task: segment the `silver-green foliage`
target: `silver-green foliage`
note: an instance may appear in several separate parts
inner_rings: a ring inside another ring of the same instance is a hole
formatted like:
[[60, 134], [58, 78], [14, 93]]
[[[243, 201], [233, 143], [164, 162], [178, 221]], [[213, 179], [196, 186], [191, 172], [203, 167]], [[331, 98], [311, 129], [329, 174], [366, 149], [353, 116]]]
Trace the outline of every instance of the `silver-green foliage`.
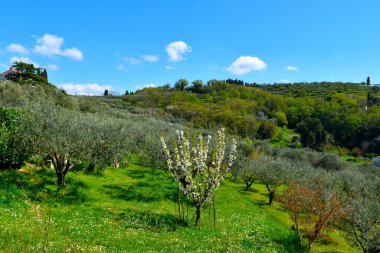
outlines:
[[37, 106], [29, 111], [28, 115], [24, 118], [23, 131], [24, 137], [30, 140], [34, 153], [51, 159], [55, 168], [58, 179], [58, 184], [65, 186], [64, 180], [65, 176], [70, 169], [76, 162], [85, 161], [91, 162], [101, 166], [110, 165], [116, 162], [120, 162], [126, 152], [128, 143], [127, 132], [122, 120], [110, 118], [106, 119], [94, 114], [86, 114], [73, 111], [51, 105], [45, 105], [41, 106]]

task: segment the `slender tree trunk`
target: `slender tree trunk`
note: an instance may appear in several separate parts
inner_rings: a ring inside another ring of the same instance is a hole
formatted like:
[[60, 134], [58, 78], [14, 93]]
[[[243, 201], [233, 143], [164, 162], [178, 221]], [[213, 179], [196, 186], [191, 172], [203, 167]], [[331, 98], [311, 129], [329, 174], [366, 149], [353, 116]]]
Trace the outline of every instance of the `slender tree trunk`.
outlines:
[[57, 174], [57, 185], [61, 187], [65, 187], [64, 188], [66, 187], [64, 179], [64, 177], [63, 173], [59, 172], [55, 173]]
[[308, 247], [307, 252], [310, 252], [311, 247], [312, 243], [312, 241], [311, 243], [309, 239], [308, 243]]
[[216, 224], [216, 215], [215, 200], [215, 195], [213, 195], [212, 199], [213, 215], [213, 227], [215, 230]]
[[269, 200], [268, 205], [271, 205], [273, 201], [275, 196], [275, 192], [274, 191], [270, 191], [269, 194]]
[[88, 166], [88, 172], [94, 172], [95, 164], [92, 162], [90, 162]]
[[202, 205], [198, 204], [196, 206], [196, 225], [199, 229], [201, 225], [201, 219]]
[[182, 223], [185, 224], [185, 206], [184, 208], [185, 200], [185, 196], [183, 192], [182, 193], [182, 208], [181, 206], [182, 212]]
[[181, 196], [180, 198], [181, 194], [181, 190], [179, 186], [178, 193], [178, 212], [179, 222], [182, 223], [181, 220], [182, 217], [181, 212]]

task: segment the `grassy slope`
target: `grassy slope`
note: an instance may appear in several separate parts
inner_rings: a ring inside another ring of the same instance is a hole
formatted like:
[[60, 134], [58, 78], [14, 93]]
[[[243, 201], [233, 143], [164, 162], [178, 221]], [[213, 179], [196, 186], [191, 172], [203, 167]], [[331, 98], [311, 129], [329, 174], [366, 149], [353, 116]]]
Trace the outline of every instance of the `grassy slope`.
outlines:
[[[227, 179], [216, 194], [217, 219], [217, 228], [211, 232], [209, 228], [209, 210], [204, 210], [203, 227], [200, 231], [193, 227], [186, 228], [176, 225], [176, 203], [177, 188], [170, 175], [162, 171], [156, 171], [133, 164], [126, 169], [107, 169], [103, 175], [90, 175], [80, 172], [72, 172], [68, 174], [68, 188], [60, 192], [56, 191], [53, 171], [33, 168], [26, 173], [11, 171], [0, 172], [0, 252], [41, 252], [45, 250], [51, 252], [211, 252], [298, 252], [289, 229], [291, 223], [287, 215], [276, 202], [272, 208], [266, 205], [267, 198], [265, 187], [255, 183], [253, 192], [245, 192], [241, 183], [235, 183]], [[355, 252], [355, 249], [349, 247], [340, 234], [332, 233], [330, 245], [316, 244], [313, 252]]]

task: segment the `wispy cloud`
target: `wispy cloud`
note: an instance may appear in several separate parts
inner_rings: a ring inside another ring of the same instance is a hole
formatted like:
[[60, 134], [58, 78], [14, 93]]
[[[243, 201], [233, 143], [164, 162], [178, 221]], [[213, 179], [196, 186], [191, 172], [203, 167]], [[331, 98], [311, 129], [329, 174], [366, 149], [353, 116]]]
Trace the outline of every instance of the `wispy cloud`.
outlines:
[[6, 48], [7, 51], [15, 53], [28, 54], [29, 52], [27, 48], [19, 44], [11, 43], [13, 44], [8, 45]]
[[249, 73], [253, 71], [261, 71], [266, 69], [267, 65], [266, 63], [257, 57], [249, 56], [241, 56], [235, 60], [227, 69], [227, 71], [233, 74], [238, 75], [243, 75]]
[[54, 64], [50, 64], [46, 66], [47, 69], [53, 71], [57, 71], [58, 70], [58, 66]]
[[170, 43], [166, 47], [166, 51], [168, 54], [170, 62], [171, 61], [181, 61], [185, 59], [184, 56], [188, 53], [192, 52], [192, 48], [189, 45], [182, 41], [178, 41]]
[[141, 58], [146, 61], [148, 62], [155, 63], [153, 62], [158, 62], [159, 60], [159, 56], [155, 55], [142, 55]]
[[118, 70], [121, 71], [126, 72], [129, 70], [126, 68], [125, 67], [123, 64], [119, 64], [117, 67]]
[[286, 79], [281, 79], [275, 82], [277, 83], [281, 83], [285, 84], [286, 83], [290, 83], [290, 81]]
[[37, 39], [37, 45], [35, 46], [33, 51], [37, 54], [50, 57], [55, 56], [62, 56], [70, 58], [74, 60], [82, 60], [83, 58], [83, 54], [80, 50], [76, 48], [72, 48], [62, 49], [62, 47], [64, 43], [64, 39], [65, 38], [54, 35], [48, 34], [46, 34], [41, 37]]
[[124, 59], [127, 63], [131, 64], [135, 65], [133, 64], [137, 64], [141, 63], [140, 59], [133, 57], [124, 57]]
[[298, 71], [299, 70], [298, 67], [292, 66], [287, 66], [286, 69], [288, 71]]
[[9, 62], [12, 64], [16, 62], [21, 62], [25, 63], [32, 64], [36, 67], [39, 67], [39, 64], [38, 64], [29, 58], [27, 57], [21, 57], [13, 56], [15, 57], [11, 57]]
[[104, 91], [107, 90], [110, 92], [114, 90], [113, 89], [112, 86], [108, 85], [102, 85], [94, 83], [83, 84], [77, 83], [64, 83], [62, 84], [58, 84], [57, 87], [63, 89], [68, 93], [74, 95], [100, 95], [104, 94]]
[[167, 70], [174, 70], [177, 68], [175, 67], [170, 65], [166, 65], [165, 68]]

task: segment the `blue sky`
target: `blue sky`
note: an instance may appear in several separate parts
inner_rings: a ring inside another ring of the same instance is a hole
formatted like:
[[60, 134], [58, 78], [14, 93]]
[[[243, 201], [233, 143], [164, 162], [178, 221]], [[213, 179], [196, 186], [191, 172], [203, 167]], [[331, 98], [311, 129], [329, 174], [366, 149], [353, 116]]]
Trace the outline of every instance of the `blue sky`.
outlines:
[[181, 0], [80, 1], [20, 0], [16, 2], [8, 1], [2, 4], [0, 18], [2, 29], [0, 37], [0, 71], [6, 70], [12, 61], [17, 60], [35, 63], [48, 69], [49, 81], [73, 94], [100, 94], [107, 88], [118, 94], [148, 86], [156, 86], [174, 82], [181, 78], [203, 80], [233, 78], [243, 79], [248, 82], [262, 83], [311, 81], [340, 81], [363, 82], [369, 75], [373, 83], [380, 83], [380, 28], [378, 16], [380, 1], [376, 0]]

